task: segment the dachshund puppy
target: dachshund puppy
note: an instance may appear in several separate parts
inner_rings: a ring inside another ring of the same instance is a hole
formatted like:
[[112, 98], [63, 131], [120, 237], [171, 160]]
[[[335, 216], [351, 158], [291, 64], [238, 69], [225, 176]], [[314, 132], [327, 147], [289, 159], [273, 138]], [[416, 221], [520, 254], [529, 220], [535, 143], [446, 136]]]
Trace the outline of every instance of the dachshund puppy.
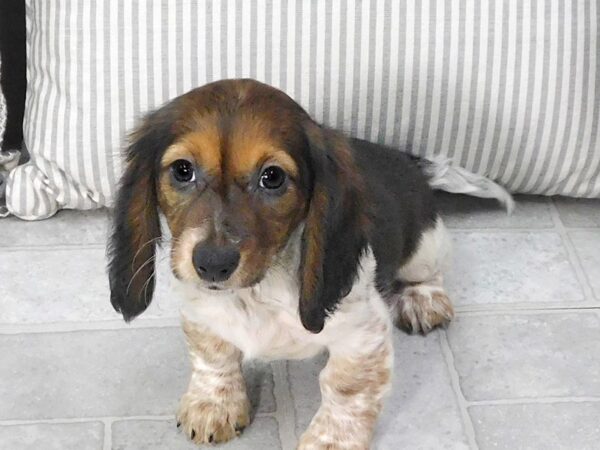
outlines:
[[442, 222], [437, 213], [427, 178], [411, 157], [393, 149], [346, 137], [316, 124], [298, 104], [281, 91], [252, 80], [227, 80], [206, 85], [177, 98], [149, 115], [133, 134], [115, 207], [114, 228], [109, 248], [109, 270], [112, 306], [128, 321], [146, 310], [154, 291], [155, 249], [161, 237], [159, 214], [164, 214], [172, 235], [171, 266], [185, 296], [182, 317], [193, 368], [189, 388], [181, 400], [177, 421], [196, 444], [226, 441], [238, 435], [249, 422], [249, 403], [240, 367], [242, 359], [306, 358], [327, 349], [330, 359], [319, 377], [323, 403], [298, 443], [301, 449], [367, 449], [390, 382], [393, 356], [391, 333], [393, 322], [413, 332], [425, 332], [452, 319], [454, 310], [442, 286], [441, 264], [449, 245]]

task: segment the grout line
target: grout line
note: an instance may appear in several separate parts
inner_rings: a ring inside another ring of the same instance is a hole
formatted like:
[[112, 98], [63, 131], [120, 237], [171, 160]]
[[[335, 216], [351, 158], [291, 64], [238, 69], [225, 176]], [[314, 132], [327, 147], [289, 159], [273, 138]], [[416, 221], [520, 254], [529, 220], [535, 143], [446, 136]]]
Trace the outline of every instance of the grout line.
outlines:
[[73, 251], [83, 249], [106, 249], [106, 243], [62, 243], [60, 244], [53, 244], [45, 245], [41, 244], [35, 245], [0, 246], [0, 250], [3, 252], [37, 251]]
[[139, 416], [127, 416], [123, 417], [115, 416], [106, 416], [77, 418], [63, 418], [41, 419], [24, 419], [0, 420], [0, 426], [13, 425], [47, 424], [65, 424], [70, 423], [105, 422], [111, 422], [126, 420], [162, 420], [173, 419], [174, 415], [141, 415]]
[[64, 333], [82, 331], [99, 331], [124, 330], [154, 328], [165, 328], [180, 327], [180, 317], [171, 317], [173, 318], [147, 319], [142, 318], [128, 324], [122, 320], [91, 321], [89, 322], [65, 322], [43, 323], [17, 324], [0, 324], [0, 335], [5, 334], [24, 334], [47, 333]]
[[577, 280], [584, 293], [585, 298], [591, 301], [595, 300], [594, 294], [591, 286], [588, 280], [582, 264], [579, 258], [576, 250], [569, 236], [568, 231], [562, 222], [558, 209], [555, 203], [551, 201], [551, 206], [550, 211], [557, 230], [562, 237], [563, 244], [566, 249], [571, 265], [575, 272]]
[[446, 330], [442, 330], [437, 334], [441, 337], [439, 341], [441, 348], [451, 380], [452, 386], [459, 408], [463, 425], [463, 429], [468, 440], [469, 446], [472, 450], [476, 450], [479, 448], [476, 439], [474, 426], [468, 410], [468, 404], [461, 389], [458, 371], [456, 369], [454, 361], [454, 357], [450, 348], [446, 332]]
[[555, 227], [541, 228], [519, 227], [506, 228], [500, 227], [471, 228], [453, 228], [447, 227], [451, 234], [455, 233], [458, 234], [465, 234], [473, 232], [480, 233], [497, 233], [518, 234], [535, 233], [556, 234], [559, 230]]
[[575, 267], [575, 271], [580, 270], [581, 274], [580, 277], [583, 281], [582, 286], [585, 296], [593, 301], [597, 304], [600, 298], [597, 299], [588, 276], [584, 269], [584, 265], [581, 261], [571, 237], [567, 231], [564, 236], [565, 244], [566, 248], [572, 247], [573, 256], [575, 263], [573, 264]]
[[[498, 233], [505, 232], [509, 233], [514, 232], [514, 233], [537, 232], [559, 232], [559, 228], [557, 226], [553, 225], [545, 227], [456, 227], [446, 224], [448, 232], [468, 233], [471, 232], [479, 232], [483, 233], [490, 232]], [[572, 231], [579, 232], [600, 231], [600, 227], [593, 226], [587, 227], [574, 227], [564, 226], [567, 231]]]
[[532, 314], [553, 314], [569, 312], [572, 313], [595, 312], [600, 311], [600, 305], [595, 305], [572, 307], [568, 307], [560, 306], [544, 308], [528, 307], [514, 307], [511, 305], [499, 305], [495, 308], [466, 308], [456, 307], [455, 310], [456, 314], [472, 316], [479, 315], [481, 316], [486, 315], [507, 314], [516, 315], [521, 314], [525, 315]]
[[539, 404], [569, 403], [599, 402], [600, 402], [600, 397], [587, 397], [551, 397], [529, 398], [500, 399], [494, 400], [470, 401], [467, 402], [469, 407], [474, 406], [483, 406], [506, 405], [516, 405]]
[[[592, 231], [596, 231], [596, 232], [600, 231], [600, 227], [596, 226], [582, 227], [584, 226], [576, 227], [568, 226], [563, 224], [563, 226], [567, 232], [575, 231], [576, 232], [582, 231], [587, 232]], [[562, 224], [562, 219], [561, 222]]]
[[[107, 416], [76, 418], [63, 418], [41, 419], [22, 419], [0, 420], [0, 426], [23, 425], [46, 424], [58, 424], [81, 423], [88, 423], [101, 422], [105, 424], [109, 423], [112, 427], [112, 423], [119, 421], [132, 421], [136, 420], [140, 421], [147, 420], [153, 420], [172, 421], [175, 427], [175, 414], [169, 414], [167, 415], [149, 415], [127, 416]], [[266, 417], [274, 417], [274, 413], [266, 413], [258, 413], [254, 416], [259, 418]]]
[[112, 450], [112, 421], [110, 420], [103, 420], [104, 426], [104, 437], [103, 450]]
[[285, 361], [280, 361], [272, 364], [274, 380], [274, 394], [277, 406], [276, 413], [276, 419], [278, 423], [280, 442], [282, 446], [282, 450], [295, 450], [297, 438], [295, 431], [296, 415], [288, 377], [288, 363]]

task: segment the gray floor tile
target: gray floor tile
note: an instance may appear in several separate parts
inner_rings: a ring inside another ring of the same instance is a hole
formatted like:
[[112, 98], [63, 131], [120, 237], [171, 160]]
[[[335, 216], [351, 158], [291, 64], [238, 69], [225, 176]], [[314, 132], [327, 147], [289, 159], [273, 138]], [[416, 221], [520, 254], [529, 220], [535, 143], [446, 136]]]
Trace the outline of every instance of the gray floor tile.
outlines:
[[26, 425], [0, 426], [0, 448], [8, 450], [87, 450], [103, 450], [103, 435], [104, 425], [99, 422], [81, 423], [49, 424], [45, 423]]
[[305, 431], [314, 415], [318, 409], [321, 397], [318, 378], [320, 372], [326, 364], [327, 359], [327, 355], [322, 354], [308, 360], [288, 361], [288, 376], [295, 409], [296, 423], [296, 434], [298, 438]]
[[446, 286], [449, 294], [456, 305], [480, 304], [491, 304], [573, 302], [584, 301], [584, 295], [569, 260], [560, 235], [554, 232], [454, 232], [451, 264], [446, 271]]
[[436, 202], [447, 226], [453, 228], [552, 228], [553, 224], [549, 200], [543, 197], [529, 196], [515, 196], [516, 206], [512, 214], [508, 215], [504, 208], [495, 200], [438, 192], [436, 196]]
[[253, 412], [268, 413], [276, 412], [276, 402], [274, 396], [274, 383], [272, 366], [268, 363], [257, 361], [250, 361], [244, 364], [243, 371], [246, 382], [248, 394]]
[[1, 219], [0, 246], [32, 246], [90, 244], [106, 244], [108, 233], [108, 214], [106, 209], [89, 211], [76, 211], [66, 210], [60, 211], [50, 219], [38, 221], [25, 221], [12, 217]]
[[[394, 339], [395, 351], [395, 370], [392, 393], [388, 399], [375, 434], [373, 448], [379, 450], [397, 449], [400, 442], [403, 448], [420, 449], [467, 449], [468, 445], [463, 432], [460, 416], [443, 356], [440, 349], [438, 332], [434, 332], [425, 338], [418, 336], [412, 336], [396, 331]], [[296, 432], [299, 436], [308, 425], [320, 402], [318, 374], [327, 360], [323, 355], [310, 361], [289, 362], [289, 377], [295, 405], [297, 422]]]
[[[115, 312], [110, 303], [105, 252], [103, 248], [66, 248], [56, 249], [29, 250], [25, 249], [5, 251], [0, 259], [0, 271], [2, 278], [0, 285], [0, 323], [45, 323], [63, 321], [120, 320], [120, 315]], [[170, 289], [172, 276], [168, 267], [168, 261], [161, 256], [155, 299], [143, 317], [179, 317], [178, 297]]]
[[554, 201], [558, 209], [563, 224], [568, 227], [600, 227], [600, 199], [578, 199], [574, 198], [556, 197]]
[[596, 299], [600, 301], [600, 231], [571, 231], [569, 236], [575, 248], [583, 267], [587, 280], [591, 286]]
[[[199, 447], [190, 442], [170, 421], [146, 420], [129, 420], [114, 422], [112, 429], [113, 439], [112, 450], [197, 450]], [[250, 449], [261, 449], [268, 450], [281, 448], [279, 439], [277, 422], [273, 418], [267, 417], [261, 417], [255, 419], [239, 438], [218, 446], [219, 449], [235, 450]]]
[[448, 330], [448, 334], [463, 392], [467, 400], [489, 400], [538, 397], [600, 396], [600, 358], [595, 357], [600, 354], [600, 319], [594, 312], [566, 313], [557, 314], [489, 315], [484, 316], [464, 315], [457, 318]]
[[391, 395], [386, 404], [376, 435], [374, 448], [381, 450], [396, 450], [400, 441], [403, 448], [420, 449], [468, 449], [468, 444], [464, 434], [460, 416], [447, 367], [439, 345], [439, 332], [432, 333], [425, 337], [419, 336], [411, 336], [395, 331], [395, 373]]
[[[34, 419], [174, 414], [180, 397], [187, 387], [190, 371], [187, 352], [184, 344], [182, 331], [177, 328], [151, 328], [108, 331], [0, 335], [0, 419]], [[272, 391], [272, 374], [267, 366], [257, 366], [248, 370], [251, 390], [260, 388], [260, 393], [251, 392], [250, 396], [258, 406], [258, 412], [273, 411], [275, 403]]]
[[477, 406], [469, 408], [474, 424], [478, 443], [481, 450], [496, 449], [516, 450], [527, 449], [553, 450], [557, 449], [570, 450], [595, 450], [599, 448], [600, 438], [600, 403], [579, 403], [570, 403], [483, 406]]

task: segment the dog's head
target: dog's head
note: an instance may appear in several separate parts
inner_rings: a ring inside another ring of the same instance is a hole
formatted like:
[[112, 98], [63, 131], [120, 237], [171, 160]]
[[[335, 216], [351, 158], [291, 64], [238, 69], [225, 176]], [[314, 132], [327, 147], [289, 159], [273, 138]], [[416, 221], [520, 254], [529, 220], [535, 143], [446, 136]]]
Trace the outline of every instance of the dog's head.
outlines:
[[304, 326], [315, 333], [321, 330], [327, 315], [350, 289], [356, 274], [359, 257], [366, 244], [366, 225], [360, 183], [346, 140], [318, 126], [299, 105], [281, 91], [251, 80], [229, 80], [209, 84], [177, 98], [148, 116], [133, 135], [126, 156], [126, 165], [115, 207], [114, 228], [109, 248], [109, 269], [112, 304], [128, 321], [143, 312], [150, 303], [154, 288], [155, 250], [161, 236], [159, 210], [164, 214], [172, 234], [171, 264], [174, 275], [184, 282], [195, 283], [206, 289], [236, 289], [248, 287], [260, 282], [277, 255], [285, 247], [294, 231], [302, 226], [301, 261], [298, 277], [300, 288], [299, 314]]

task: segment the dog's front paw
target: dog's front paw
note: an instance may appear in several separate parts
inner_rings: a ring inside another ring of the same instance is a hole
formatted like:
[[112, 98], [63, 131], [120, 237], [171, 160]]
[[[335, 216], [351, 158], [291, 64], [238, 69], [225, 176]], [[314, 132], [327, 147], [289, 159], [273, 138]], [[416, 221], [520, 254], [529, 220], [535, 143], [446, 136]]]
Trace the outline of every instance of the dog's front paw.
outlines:
[[[298, 445], [297, 450], [368, 450], [370, 446], [371, 431], [376, 414], [370, 414], [364, 415], [359, 413], [352, 407], [352, 403], [346, 404], [349, 410], [344, 410], [344, 414], [350, 414], [341, 420], [329, 411], [320, 409], [311, 422], [309, 426], [301, 436]], [[354, 416], [348, 421], [352, 414]]]
[[200, 396], [196, 393], [187, 392], [181, 399], [177, 420], [177, 424], [192, 441], [197, 444], [226, 442], [241, 434], [244, 428], [250, 423], [250, 410], [249, 403], [247, 398], [237, 400], [225, 399], [219, 399], [220, 401], [212, 401]]
[[361, 442], [355, 436], [349, 439], [353, 434], [351, 430], [346, 430], [344, 435], [336, 433], [337, 429], [334, 424], [332, 429], [330, 428], [326, 429], [322, 427], [311, 425], [304, 433], [301, 437], [298, 445], [297, 450], [369, 450], [369, 445], [368, 440]]
[[441, 287], [420, 284], [406, 287], [400, 295], [399, 309], [397, 317], [398, 326], [414, 333], [419, 332], [427, 333], [434, 327], [447, 324], [454, 317], [454, 311], [451, 303], [445, 292]]

